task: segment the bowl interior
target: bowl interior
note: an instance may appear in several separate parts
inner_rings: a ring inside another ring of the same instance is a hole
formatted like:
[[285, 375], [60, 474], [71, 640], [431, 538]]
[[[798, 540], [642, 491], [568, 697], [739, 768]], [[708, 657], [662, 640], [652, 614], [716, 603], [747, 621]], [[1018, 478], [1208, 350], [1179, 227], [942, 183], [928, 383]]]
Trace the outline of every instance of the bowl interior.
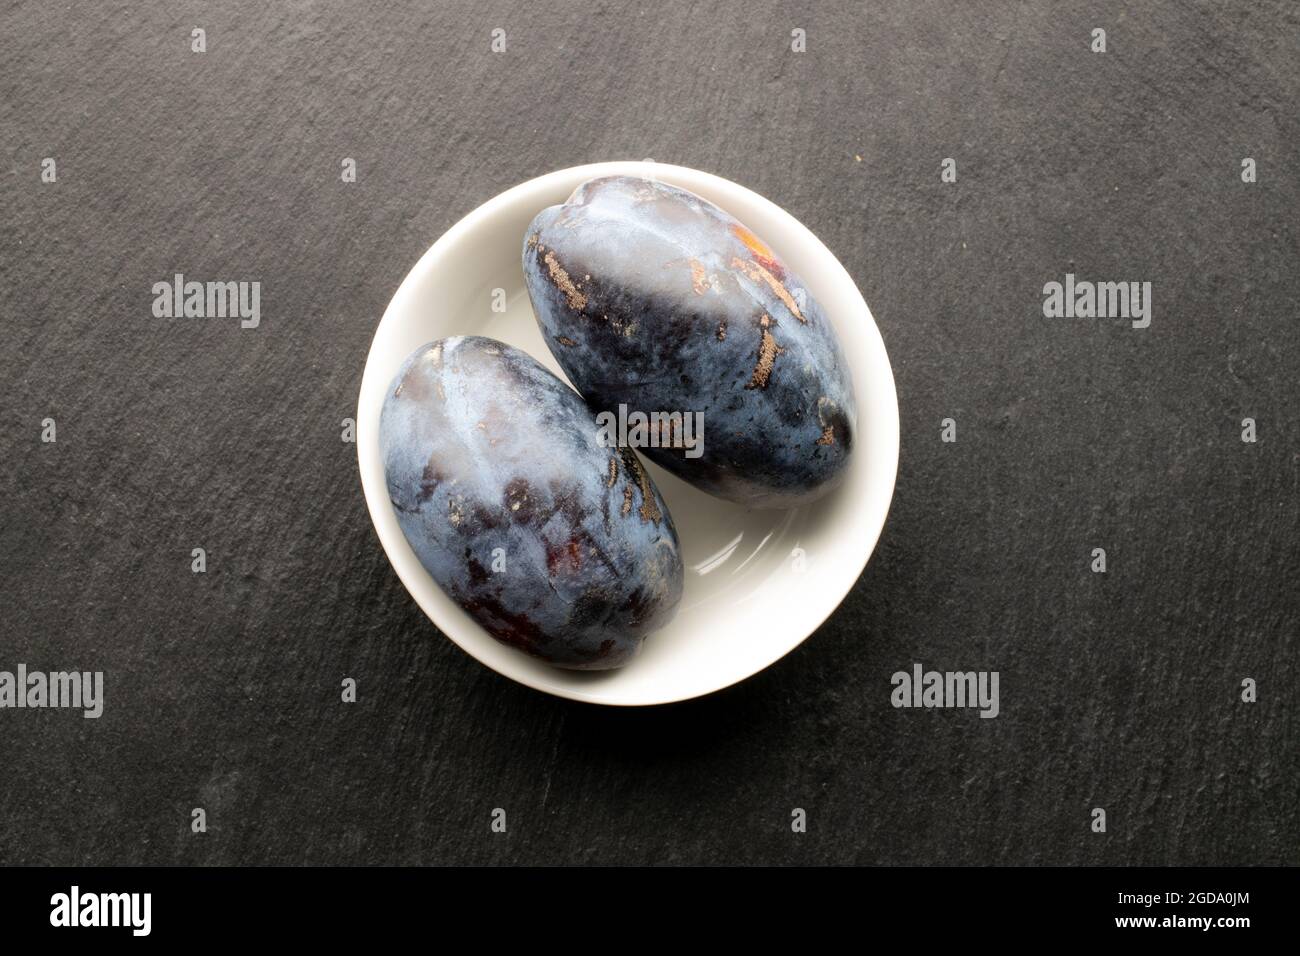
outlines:
[[[357, 444], [364, 492], [380, 541], [406, 588], [437, 627], [471, 655], [503, 675], [556, 695], [606, 704], [641, 705], [686, 699], [723, 688], [764, 668], [798, 645], [834, 610], [860, 574], [881, 531], [892, 494], [898, 455], [898, 412], [891, 368], [873, 318], [850, 277], [830, 252], [794, 218], [760, 196], [729, 181], [686, 168], [646, 162], [597, 164], [558, 171], [515, 187], [476, 209], [445, 234], [412, 269], [387, 309], [374, 338], [363, 378], [357, 418]], [[542, 208], [563, 202], [582, 181], [611, 173], [653, 176], [712, 200], [764, 239], [802, 279], [834, 323], [852, 371], [858, 404], [858, 443], [844, 484], [817, 503], [789, 511], [754, 511], [710, 497], [646, 461], [672, 513], [681, 542], [687, 579], [680, 611], [667, 627], [649, 636], [639, 657], [622, 669], [601, 674], [559, 670], [497, 643], [439, 589], [417, 560], [401, 532], [387, 496], [378, 443], [378, 421], [384, 393], [402, 361], [418, 347], [434, 339], [461, 334], [487, 335], [524, 349], [567, 382], [540, 335], [524, 285], [520, 256], [525, 229]]]

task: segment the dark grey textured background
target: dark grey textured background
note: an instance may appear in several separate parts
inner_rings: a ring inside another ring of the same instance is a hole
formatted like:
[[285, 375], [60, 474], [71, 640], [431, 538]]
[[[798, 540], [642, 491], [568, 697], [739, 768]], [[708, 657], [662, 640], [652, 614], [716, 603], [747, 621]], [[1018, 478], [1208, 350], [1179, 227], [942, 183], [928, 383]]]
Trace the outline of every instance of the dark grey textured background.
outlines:
[[[862, 2], [701, 4], [242, 2], [5, 3], [0, 19], [2, 409], [0, 667], [105, 670], [108, 704], [98, 722], [60, 711], [0, 711], [0, 861], [5, 863], [658, 862], [1067, 863], [1299, 863], [1296, 558], [1300, 547], [1296, 216], [1300, 21], [1295, 3]], [[837, 614], [795, 653], [743, 685], [694, 703], [628, 713], [553, 700], [490, 673], [436, 633], [391, 572], [363, 508], [353, 446], [340, 441], [375, 325], [405, 272], [444, 229], [496, 192], [548, 170], [595, 160], [646, 157], [711, 170], [767, 195], [815, 230], [856, 278], [886, 338], [897, 380], [904, 432], [897, 496], [877, 555]], [[889, 676], [911, 664], [1001, 671], [1002, 715], [891, 709]], [[150, 287], [175, 273], [263, 282], [262, 325], [153, 319]], [[1065, 274], [1154, 283], [1152, 328], [1041, 317], [1041, 287]], [[359, 679], [360, 702], [339, 703], [342, 677]], [[1094, 546], [1108, 549], [1109, 574], [1088, 572]], [[209, 573], [190, 573], [193, 546], [209, 549]], [[208, 809], [210, 833], [189, 833], [194, 806]], [[1241, 678], [1259, 680], [1259, 703], [1239, 702]], [[791, 807], [808, 809], [808, 833], [790, 833]], [[489, 813], [506, 807], [510, 832], [490, 834]], [[341, 157], [358, 159], [358, 182], [339, 182]], [[939, 420], [955, 417], [960, 441], [940, 443]], [[1089, 832], [1093, 806], [1108, 809], [1108, 833]], [[59, 183], [39, 182], [44, 156], [57, 158]], [[939, 164], [957, 158], [959, 183], [941, 185]], [[791, 28], [807, 29], [808, 53], [789, 52]], [[1089, 52], [1091, 28], [1107, 29], [1108, 53]], [[1258, 160], [1259, 183], [1240, 182], [1243, 156]], [[208, 53], [189, 52], [192, 27], [207, 29]], [[38, 441], [45, 416], [58, 420], [57, 445]], [[1259, 421], [1258, 445], [1239, 440], [1246, 415]], [[507, 53], [487, 52], [496, 26], [507, 30]]]

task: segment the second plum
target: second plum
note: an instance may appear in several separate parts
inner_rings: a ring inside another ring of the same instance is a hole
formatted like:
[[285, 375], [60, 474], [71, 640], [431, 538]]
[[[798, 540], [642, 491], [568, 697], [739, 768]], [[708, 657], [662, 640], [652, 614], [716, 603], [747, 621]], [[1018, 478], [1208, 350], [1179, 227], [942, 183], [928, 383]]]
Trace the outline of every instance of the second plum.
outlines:
[[801, 281], [759, 237], [719, 207], [687, 191], [657, 181], [628, 177], [606, 177], [585, 182], [563, 205], [547, 208], [536, 217], [524, 237], [523, 262], [528, 291], [546, 342], [576, 388], [596, 410], [703, 414], [703, 443], [697, 458], [676, 447], [641, 448], [652, 460], [708, 493], [752, 507], [785, 509], [817, 499], [841, 482], [855, 442], [856, 406], [848, 367], [830, 321]]

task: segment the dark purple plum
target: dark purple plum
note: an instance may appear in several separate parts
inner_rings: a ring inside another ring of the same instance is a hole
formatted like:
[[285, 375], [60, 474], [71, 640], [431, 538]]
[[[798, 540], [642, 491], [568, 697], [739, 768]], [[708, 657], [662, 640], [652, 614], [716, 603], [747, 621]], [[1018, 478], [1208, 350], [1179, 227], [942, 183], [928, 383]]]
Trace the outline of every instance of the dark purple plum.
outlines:
[[530, 297], [546, 342], [575, 387], [596, 411], [703, 413], [704, 447], [694, 458], [682, 448], [642, 448], [648, 458], [711, 494], [753, 507], [788, 508], [814, 500], [839, 484], [855, 440], [856, 408], [850, 372], [831, 324], [804, 285], [756, 235], [717, 206], [687, 191], [655, 181], [629, 177], [606, 177], [585, 182], [563, 205], [547, 208], [534, 219], [524, 239], [523, 264]]
[[635, 656], [646, 636], [669, 621], [677, 609], [684, 583], [677, 536], [665, 503], [633, 451], [601, 446], [597, 421], [580, 396], [523, 351], [482, 337], [455, 337], [425, 345], [406, 360], [390, 387], [381, 412], [380, 443], [389, 495], [404, 535], [422, 564], [442, 589], [499, 641], [560, 667], [593, 670], [617, 668]]

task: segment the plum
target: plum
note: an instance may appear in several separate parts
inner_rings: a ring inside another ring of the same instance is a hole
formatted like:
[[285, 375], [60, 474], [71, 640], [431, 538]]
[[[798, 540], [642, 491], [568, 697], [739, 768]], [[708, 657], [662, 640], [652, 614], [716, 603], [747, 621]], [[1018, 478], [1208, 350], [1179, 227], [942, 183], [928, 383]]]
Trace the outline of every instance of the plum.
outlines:
[[617, 175], [587, 181], [563, 205], [546, 208], [534, 219], [524, 238], [523, 265], [529, 294], [545, 341], [573, 384], [595, 410], [617, 414], [620, 405], [647, 415], [657, 412], [703, 413], [705, 440], [693, 455], [681, 447], [642, 448], [649, 458], [690, 483], [718, 497], [761, 508], [788, 508], [817, 499], [842, 481], [855, 439], [856, 409], [850, 372], [831, 324], [803, 284], [756, 235], [717, 206], [685, 190], [655, 181]]
[[676, 532], [664, 502], [634, 451], [601, 445], [597, 421], [580, 396], [526, 353], [485, 337], [454, 337], [424, 345], [405, 361], [386, 395], [380, 419], [380, 444], [389, 495], [402, 531], [423, 566], [443, 590], [497, 640], [560, 667], [595, 671], [623, 666], [638, 652], [646, 636], [672, 619], [683, 589], [683, 569]]

